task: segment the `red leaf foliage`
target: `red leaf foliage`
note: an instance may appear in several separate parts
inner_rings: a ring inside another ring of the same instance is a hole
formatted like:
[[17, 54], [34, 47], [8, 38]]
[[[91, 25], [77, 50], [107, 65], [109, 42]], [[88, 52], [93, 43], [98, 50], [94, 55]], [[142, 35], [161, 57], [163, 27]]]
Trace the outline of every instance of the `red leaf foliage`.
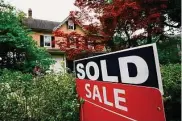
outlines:
[[[94, 17], [92, 14], [89, 16], [93, 16], [92, 20], [97, 19], [100, 21], [100, 26], [97, 30], [101, 31], [102, 35], [105, 36], [109, 37], [113, 37], [116, 31], [123, 31], [126, 36], [127, 36], [129, 40], [133, 39], [134, 40], [131, 35], [137, 30], [142, 29], [144, 29], [144, 33], [146, 33], [149, 35], [157, 34], [162, 32], [163, 28], [162, 23], [163, 22], [162, 18], [163, 16], [162, 11], [167, 8], [166, 3], [167, 5], [167, 0], [112, 0], [112, 2], [106, 2], [110, 0], [94, 0], [90, 1], [84, 0], [76, 0], [75, 4], [79, 9], [80, 7], [80, 12], [77, 14], [81, 15], [82, 21], [86, 19], [85, 17], [86, 15], [88, 19], [89, 14], [88, 11], [94, 11], [98, 17]], [[139, 33], [137, 38], [135, 34], [135, 40], [136, 38], [140, 39], [140, 37], [144, 38]]]
[[[62, 31], [55, 31], [54, 34], [58, 37], [62, 37], [62, 39], [57, 42], [62, 50], [66, 51], [68, 59], [75, 59], [78, 54], [85, 52], [91, 52], [102, 51], [105, 44], [110, 40], [112, 40], [112, 38], [116, 32], [123, 34], [124, 37], [127, 38], [127, 47], [133, 46], [136, 44], [136, 40], [149, 38], [153, 35], [162, 33], [164, 28], [162, 25], [163, 21], [163, 15], [162, 11], [167, 8], [166, 7], [167, 0], [112, 0], [112, 2], [106, 2], [110, 0], [75, 0], [75, 4], [81, 11], [76, 11], [69, 13], [75, 23], [80, 25], [84, 28], [86, 32], [86, 36], [82, 36], [74, 32], [69, 33], [65, 33]], [[138, 34], [134, 34], [137, 30], [141, 30], [141, 28], [145, 32]], [[91, 46], [90, 49], [87, 45], [94, 46], [94, 50]], [[90, 24], [84, 27], [85, 22]]]
[[60, 49], [60, 50], [65, 51], [67, 55], [67, 59], [70, 60], [78, 59], [77, 58], [80, 54], [87, 53], [91, 53], [103, 51], [104, 47], [104, 44], [100, 43], [99, 45], [98, 42], [96, 40], [100, 39], [101, 41], [101, 37], [97, 38], [97, 36], [93, 37], [91, 37], [93, 39], [90, 39], [90, 36], [89, 35], [83, 36], [75, 32], [73, 32], [69, 33], [69, 34], [62, 31], [56, 30], [58, 31], [54, 31], [54, 35], [58, 38], [59, 36], [60, 38], [56, 40], [56, 43], [59, 45]]

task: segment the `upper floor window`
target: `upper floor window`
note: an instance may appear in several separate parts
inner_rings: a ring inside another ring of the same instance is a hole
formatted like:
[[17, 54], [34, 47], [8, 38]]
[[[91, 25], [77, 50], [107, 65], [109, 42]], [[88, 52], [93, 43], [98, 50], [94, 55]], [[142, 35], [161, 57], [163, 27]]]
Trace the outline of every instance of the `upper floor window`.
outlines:
[[88, 46], [88, 49], [92, 49], [93, 51], [94, 47], [91, 41], [89, 41], [87, 42]]
[[44, 47], [51, 47], [52, 41], [51, 40], [51, 36], [49, 35], [44, 35]]
[[73, 21], [74, 20], [68, 20], [68, 29], [73, 30], [75, 29], [75, 25]]
[[77, 48], [77, 40], [76, 42], [77, 38], [75, 37], [71, 37], [69, 38], [70, 48]]
[[54, 44], [55, 39], [54, 41], [54, 36], [48, 35], [40, 35], [40, 46], [43, 47], [54, 48], [55, 46], [55, 42]]
[[107, 2], [107, 3], [112, 0], [87, 0], [87, 2], [86, 0], [87, 4], [92, 3], [98, 4], [99, 3], [103, 3]]

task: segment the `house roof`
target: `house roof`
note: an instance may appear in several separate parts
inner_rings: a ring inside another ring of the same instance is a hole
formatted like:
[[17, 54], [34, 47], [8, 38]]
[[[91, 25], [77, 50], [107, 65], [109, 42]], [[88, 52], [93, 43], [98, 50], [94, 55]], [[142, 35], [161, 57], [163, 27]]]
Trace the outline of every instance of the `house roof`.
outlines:
[[72, 18], [69, 16], [66, 18], [60, 23], [55, 27], [53, 28], [53, 32], [54, 31], [61, 27], [65, 22], [69, 20], [69, 18]]
[[45, 31], [52, 32], [54, 28], [60, 24], [60, 22], [51, 21], [45, 20], [36, 19], [30, 18], [26, 18], [23, 22], [25, 26], [27, 26], [29, 28], [36, 30]]
[[[82, 28], [82, 30], [88, 34], [89, 33], [87, 29], [89, 26], [90, 25], [82, 25], [79, 21], [75, 20], [76, 24], [80, 27]], [[68, 17], [63, 20], [60, 24], [53, 29], [53, 31], [56, 31], [58, 29], [66, 22], [71, 18], [70, 14]], [[101, 33], [101, 31], [99, 31], [95, 34], [92, 33], [91, 36], [103, 37]]]
[[[69, 16], [64, 19], [60, 24], [53, 29], [53, 31], [55, 31], [60, 28], [63, 24], [71, 18], [70, 14]], [[82, 25], [77, 21], [76, 20], [76, 24], [81, 27], [85, 32], [86, 30], [85, 28], [84, 25]]]

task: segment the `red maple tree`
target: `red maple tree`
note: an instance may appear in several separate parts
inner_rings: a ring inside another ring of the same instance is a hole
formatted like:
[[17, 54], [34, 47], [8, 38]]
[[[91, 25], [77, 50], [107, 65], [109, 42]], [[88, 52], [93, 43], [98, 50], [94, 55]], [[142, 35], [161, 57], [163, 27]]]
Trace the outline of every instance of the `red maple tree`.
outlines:
[[[135, 41], [140, 40], [147, 39], [146, 43], [151, 43], [152, 41], [152, 35], [154, 35], [159, 34], [163, 32], [164, 24], [163, 26], [164, 17], [163, 10], [167, 9], [166, 8], [167, 0], [88, 0], [76, 0], [75, 5], [80, 8], [80, 11], [78, 12], [77, 13], [83, 21], [86, 19], [93, 20], [98, 19], [100, 23], [100, 31], [102, 31], [102, 35], [105, 36], [105, 39], [112, 40], [114, 35], [117, 33], [120, 34], [121, 37], [125, 39], [125, 45], [126, 47], [137, 46], [137, 42]], [[89, 14], [90, 11], [96, 13], [94, 16]], [[137, 29], [138, 30], [142, 30], [143, 31], [138, 34], [136, 34]]]
[[[166, 7], [167, 0], [76, 0], [75, 5], [81, 10], [75, 11], [70, 14], [75, 22], [81, 25], [85, 25], [85, 21], [90, 24], [85, 27], [87, 33], [84, 37], [73, 32], [69, 34], [62, 32], [58, 31], [54, 32], [56, 36], [63, 37], [65, 38], [65, 41], [59, 41], [60, 48], [66, 52], [69, 58], [74, 58], [74, 56], [82, 52], [91, 52], [100, 51], [103, 49], [103, 45], [107, 45], [112, 46], [107, 43], [110, 43], [117, 34], [123, 42], [117, 49], [122, 49], [130, 47], [137, 46], [138, 44], [137, 40], [143, 41], [147, 41], [144, 43], [152, 43], [152, 35], [158, 35], [163, 33], [164, 25], [163, 26], [164, 16], [163, 11]], [[99, 46], [100, 49], [97, 50], [88, 48], [87, 44], [91, 44], [93, 46]], [[72, 35], [75, 40], [71, 43], [68, 41]], [[76, 44], [76, 48], [72, 48], [71, 44]], [[138, 30], [143, 32], [137, 32]]]

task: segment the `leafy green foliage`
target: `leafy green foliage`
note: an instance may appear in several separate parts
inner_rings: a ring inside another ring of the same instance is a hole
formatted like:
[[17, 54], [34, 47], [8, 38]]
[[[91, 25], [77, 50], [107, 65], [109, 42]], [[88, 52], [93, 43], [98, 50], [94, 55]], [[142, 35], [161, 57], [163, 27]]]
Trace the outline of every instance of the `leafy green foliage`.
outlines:
[[20, 72], [13, 72], [6, 69], [5, 70], [1, 70], [0, 83], [0, 120], [15, 120], [23, 119], [26, 114], [25, 107], [25, 95], [27, 87], [32, 79], [32, 75], [30, 74], [23, 74]]
[[167, 64], [169, 65], [164, 65], [161, 67], [161, 71], [163, 80], [164, 94], [164, 100], [166, 116], [168, 121], [180, 121], [181, 119], [181, 65], [179, 64]]
[[161, 64], [174, 63], [180, 63], [181, 59], [180, 50], [182, 49], [180, 48], [181, 38], [179, 37], [168, 38], [170, 37], [166, 38], [161, 42], [157, 43], [157, 46], [159, 55], [159, 59]]
[[46, 121], [44, 120], [53, 121], [78, 121], [79, 119], [79, 105], [77, 101], [76, 91], [75, 88], [75, 84], [73, 76], [69, 74], [58, 74], [60, 75], [50, 74], [44, 76], [32, 78], [32, 76], [28, 74], [23, 74], [20, 72], [13, 72], [6, 70], [1, 71], [0, 83], [0, 120], [4, 120], [8, 121], [12, 120], [16, 121], [27, 120], [41, 120]]
[[30, 35], [30, 31], [23, 26], [20, 19], [24, 16], [22, 12], [14, 10], [10, 5], [8, 5], [1, 3], [0, 6], [0, 46], [1, 50], [0, 55], [0, 64], [1, 68], [6, 68], [23, 71], [26, 72], [31, 72], [35, 66], [39, 66], [43, 69], [45, 70], [49, 68], [49, 65], [53, 63], [53, 60], [52, 60], [50, 55], [47, 53], [45, 49], [39, 48], [37, 46], [35, 42]]

